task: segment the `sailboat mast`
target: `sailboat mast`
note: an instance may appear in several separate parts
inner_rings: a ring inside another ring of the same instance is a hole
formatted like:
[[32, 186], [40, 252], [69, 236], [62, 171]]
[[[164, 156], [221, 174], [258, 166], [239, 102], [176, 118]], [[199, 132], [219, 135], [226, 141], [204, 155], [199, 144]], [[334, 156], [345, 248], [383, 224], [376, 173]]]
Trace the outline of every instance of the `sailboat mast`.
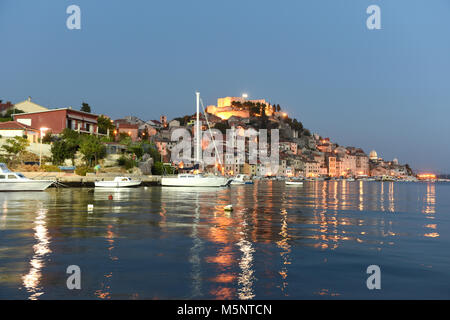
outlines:
[[200, 145], [201, 141], [200, 136], [200, 122], [199, 111], [200, 97], [200, 93], [198, 92], [196, 92], [196, 136], [197, 140], [196, 151], [196, 161], [200, 163]]

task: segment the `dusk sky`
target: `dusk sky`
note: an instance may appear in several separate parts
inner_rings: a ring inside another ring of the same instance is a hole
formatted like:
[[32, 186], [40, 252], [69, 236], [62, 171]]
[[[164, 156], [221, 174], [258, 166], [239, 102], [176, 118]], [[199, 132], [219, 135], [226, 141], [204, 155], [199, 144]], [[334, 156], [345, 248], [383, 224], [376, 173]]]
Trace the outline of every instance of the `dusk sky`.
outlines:
[[[139, 1], [45, 0], [36, 1], [0, 0], [0, 99], [14, 103], [25, 100], [29, 95], [36, 103], [52, 108], [72, 106], [79, 109], [82, 101], [88, 102], [96, 114], [106, 114], [114, 119], [133, 114], [145, 120], [158, 119], [162, 113], [170, 118], [195, 113], [195, 90], [200, 91], [205, 104], [216, 104], [218, 97], [239, 96], [245, 92], [253, 99], [264, 99], [281, 105], [290, 116], [298, 119], [309, 129], [342, 145], [362, 147], [368, 154], [374, 148], [386, 161], [397, 157], [401, 163], [408, 163], [415, 169], [450, 173], [450, 0], [397, 0], [393, 1], [369, 0], [248, 1], [244, 0]], [[368, 30], [366, 26], [366, 8], [374, 3], [381, 7], [381, 30]], [[66, 28], [67, 8], [71, 3], [81, 7], [81, 30], [70, 30]]]

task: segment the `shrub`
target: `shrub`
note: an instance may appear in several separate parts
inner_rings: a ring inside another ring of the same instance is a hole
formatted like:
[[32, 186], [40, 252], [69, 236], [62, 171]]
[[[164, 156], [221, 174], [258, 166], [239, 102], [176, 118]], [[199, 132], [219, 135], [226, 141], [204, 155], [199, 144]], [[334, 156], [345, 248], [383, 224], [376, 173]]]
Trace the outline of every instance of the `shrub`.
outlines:
[[86, 166], [78, 166], [80, 167], [76, 167], [75, 172], [77, 175], [82, 176], [86, 176], [86, 173], [93, 173], [94, 171], [94, 169], [90, 167]]
[[46, 172], [61, 172], [61, 171], [58, 166], [54, 165], [42, 165], [42, 170]]
[[124, 156], [121, 156], [117, 161], [118, 165], [124, 167], [128, 170], [129, 169], [133, 168], [137, 166], [137, 162], [134, 160], [128, 158]]
[[42, 143], [46, 144], [50, 144], [53, 140], [53, 137], [51, 132], [47, 132], [49, 133], [46, 133], [44, 137], [42, 139]]

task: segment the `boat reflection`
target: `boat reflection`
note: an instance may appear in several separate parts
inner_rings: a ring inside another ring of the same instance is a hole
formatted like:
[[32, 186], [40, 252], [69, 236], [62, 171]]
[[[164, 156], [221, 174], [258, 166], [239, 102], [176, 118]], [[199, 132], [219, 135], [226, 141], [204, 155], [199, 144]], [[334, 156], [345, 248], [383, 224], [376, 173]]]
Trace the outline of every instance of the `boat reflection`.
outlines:
[[[422, 212], [426, 215], [427, 219], [435, 220], [436, 206], [436, 194], [435, 183], [427, 183], [427, 187], [423, 202], [424, 206]], [[432, 238], [436, 238], [441, 235], [437, 232], [437, 224], [425, 224], [426, 231], [423, 237]]]
[[198, 227], [200, 220], [199, 194], [196, 192], [195, 203], [195, 212], [193, 221], [192, 226], [192, 231], [191, 236], [193, 244], [190, 250], [190, 256], [189, 261], [191, 264], [191, 271], [192, 285], [191, 300], [202, 296], [202, 282], [201, 263], [201, 259], [200, 255], [203, 248], [203, 241], [199, 238], [198, 233]]

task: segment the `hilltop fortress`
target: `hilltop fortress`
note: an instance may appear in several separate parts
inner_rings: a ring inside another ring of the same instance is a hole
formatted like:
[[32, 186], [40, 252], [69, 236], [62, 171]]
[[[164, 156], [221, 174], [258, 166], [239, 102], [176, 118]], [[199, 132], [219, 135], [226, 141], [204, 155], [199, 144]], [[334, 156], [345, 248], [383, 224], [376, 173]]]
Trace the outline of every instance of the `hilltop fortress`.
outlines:
[[268, 103], [265, 99], [249, 100], [242, 97], [226, 97], [224, 98], [218, 98], [217, 102], [217, 106], [213, 105], [209, 105], [205, 111], [209, 113], [221, 118], [223, 120], [227, 120], [232, 116], [244, 118], [250, 118], [250, 104], [259, 105], [265, 105], [266, 116], [272, 116], [274, 110], [273, 106]]

